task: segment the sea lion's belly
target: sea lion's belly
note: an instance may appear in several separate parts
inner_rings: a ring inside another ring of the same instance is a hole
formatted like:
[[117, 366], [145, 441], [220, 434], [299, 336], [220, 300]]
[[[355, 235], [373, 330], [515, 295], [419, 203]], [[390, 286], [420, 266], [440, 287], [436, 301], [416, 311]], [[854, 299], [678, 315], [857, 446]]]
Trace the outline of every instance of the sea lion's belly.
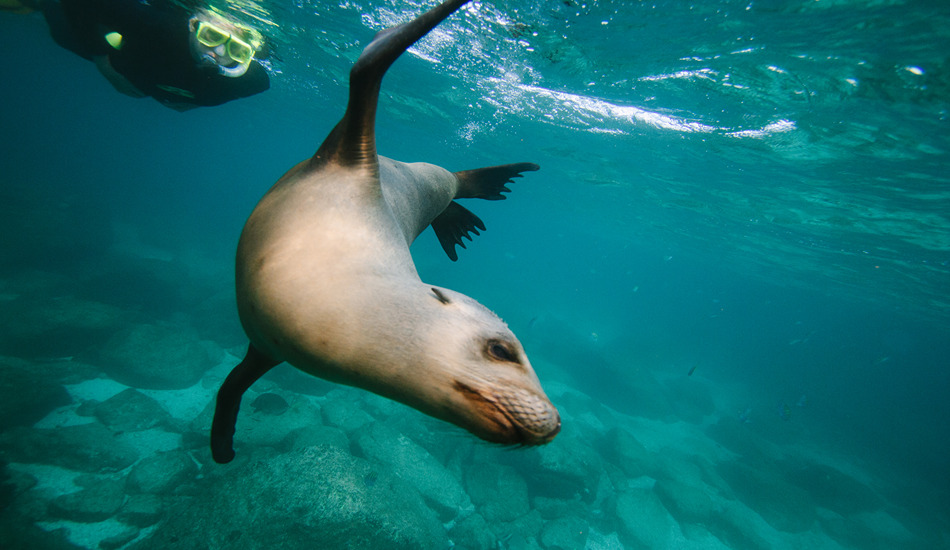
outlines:
[[400, 228], [379, 192], [374, 195], [358, 192], [368, 186], [354, 184], [346, 178], [358, 177], [352, 170], [330, 170], [281, 182], [263, 198], [249, 218], [239, 241], [236, 277], [238, 308], [242, 324], [255, 345], [274, 359], [288, 360], [287, 342], [311, 342], [305, 347], [323, 350], [329, 356], [347, 356], [347, 350], [330, 348], [350, 345], [358, 331], [361, 314], [380, 289], [399, 279], [419, 280]]

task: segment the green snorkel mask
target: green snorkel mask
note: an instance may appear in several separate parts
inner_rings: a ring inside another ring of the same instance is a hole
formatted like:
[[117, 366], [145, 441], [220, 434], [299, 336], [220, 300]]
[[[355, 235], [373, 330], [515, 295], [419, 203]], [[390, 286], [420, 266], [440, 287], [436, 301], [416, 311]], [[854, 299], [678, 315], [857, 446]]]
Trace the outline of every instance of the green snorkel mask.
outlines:
[[[219, 73], [228, 77], [238, 77], [245, 74], [256, 52], [261, 46], [260, 34], [252, 29], [231, 22], [207, 13], [203, 13], [193, 18], [190, 23], [192, 28], [194, 41], [198, 49], [197, 53], [201, 60], [212, 63], [217, 66]], [[213, 21], [208, 19], [222, 19]]]

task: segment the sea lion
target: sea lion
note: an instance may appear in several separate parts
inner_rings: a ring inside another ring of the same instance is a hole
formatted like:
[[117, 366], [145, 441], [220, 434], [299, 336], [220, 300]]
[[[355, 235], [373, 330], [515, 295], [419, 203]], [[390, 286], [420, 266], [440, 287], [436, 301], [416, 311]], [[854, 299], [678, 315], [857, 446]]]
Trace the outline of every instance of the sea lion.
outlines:
[[500, 318], [470, 297], [420, 281], [408, 245], [431, 223], [445, 252], [455, 261], [455, 245], [484, 227], [480, 219], [453, 200], [463, 198], [503, 199], [507, 184], [523, 172], [539, 169], [535, 164], [521, 163], [453, 173], [428, 163], [407, 164], [376, 155], [375, 118], [382, 77], [393, 62], [410, 46], [469, 0], [448, 0], [410, 22], [378, 33], [351, 68], [347, 111], [313, 156], [291, 169], [263, 197], [247, 220], [239, 241], [236, 263], [236, 285], [239, 316], [250, 342], [246, 356], [229, 375], [218, 392], [211, 436], [213, 459], [222, 464], [234, 459], [233, 438], [241, 396], [265, 372], [284, 361], [311, 375], [374, 392], [461, 427], [488, 441], [506, 444], [537, 445], [550, 442], [560, 429], [560, 416], [545, 394], [520, 342]]

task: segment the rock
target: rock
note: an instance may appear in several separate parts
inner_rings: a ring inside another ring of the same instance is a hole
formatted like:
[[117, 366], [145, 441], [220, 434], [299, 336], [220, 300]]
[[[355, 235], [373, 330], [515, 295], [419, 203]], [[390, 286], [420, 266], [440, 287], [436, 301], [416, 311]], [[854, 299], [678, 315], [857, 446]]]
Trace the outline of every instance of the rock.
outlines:
[[[705, 524], [684, 523], [680, 523], [680, 527], [689, 544], [683, 545], [684, 548], [700, 548], [704, 550], [730, 550], [736, 547], [730, 547], [706, 529]], [[822, 547], [827, 548], [827, 545], [817, 547]], [[803, 545], [800, 547], [807, 547]]]
[[455, 548], [463, 548], [467, 550], [492, 550], [496, 549], [498, 544], [497, 539], [482, 516], [476, 513], [470, 515], [458, 523], [450, 530], [449, 535], [453, 543]]
[[539, 496], [532, 499], [533, 508], [537, 510], [545, 520], [550, 520], [566, 516], [578, 506], [584, 505], [575, 500], [575, 501]]
[[507, 535], [506, 550], [542, 550], [536, 539], [532, 537], [526, 537], [518, 533]]
[[603, 534], [591, 528], [588, 538], [587, 544], [584, 550], [626, 550], [623, 544], [620, 540], [616, 532], [612, 532], [608, 534]]
[[781, 531], [797, 533], [809, 530], [816, 520], [815, 503], [805, 491], [784, 481], [778, 471], [761, 466], [753, 467], [737, 461], [726, 461], [719, 465], [718, 472], [737, 496], [747, 505], [774, 527]]
[[[188, 315], [201, 338], [217, 342], [221, 347], [226, 349], [236, 347], [240, 349], [241, 358], [247, 349], [247, 339], [237, 315], [226, 315], [221, 312], [233, 311], [235, 299], [235, 289], [233, 283], [233, 277], [229, 275], [227, 279], [218, 279], [218, 290], [201, 297], [197, 300], [188, 301]], [[273, 375], [279, 372], [300, 372], [296, 369], [288, 366], [280, 369], [275, 369], [268, 376], [273, 381]], [[287, 389], [295, 389], [290, 384]]]
[[268, 392], [260, 394], [251, 402], [250, 406], [253, 411], [259, 413], [273, 415], [280, 415], [287, 411], [289, 404], [284, 398], [277, 394]]
[[80, 491], [60, 496], [51, 501], [49, 507], [49, 514], [70, 521], [85, 523], [91, 523], [103, 521], [115, 515], [124, 503], [125, 496], [122, 489], [123, 483], [113, 480], [102, 480]]
[[461, 508], [467, 504], [468, 499], [459, 482], [433, 457], [424, 449], [406, 437], [378, 423], [374, 423], [361, 430], [356, 438], [355, 444], [364, 457], [388, 465], [393, 473], [415, 487], [444, 522], [450, 520], [456, 516]]
[[55, 409], [73, 402], [72, 398], [61, 384], [37, 374], [41, 367], [19, 359], [0, 357], [0, 433], [15, 426], [31, 426]]
[[132, 492], [158, 494], [170, 493], [180, 486], [192, 482], [198, 472], [197, 466], [188, 454], [178, 451], [172, 451], [154, 455], [143, 459], [134, 466], [127, 477], [127, 487]]
[[216, 357], [212, 357], [212, 348], [208, 343], [198, 340], [191, 331], [180, 327], [165, 325], [141, 324], [120, 332], [108, 340], [100, 352], [103, 369], [116, 381], [136, 388], [155, 389], [183, 389], [194, 385], [214, 364]]
[[[499, 539], [510, 537], [509, 543], [519, 537], [523, 538], [528, 543], [528, 547], [532, 547], [531, 542], [534, 542], [534, 546], [537, 547], [536, 541], [540, 536], [544, 521], [536, 510], [531, 510], [526, 514], [510, 522], [497, 522], [490, 525]], [[513, 548], [515, 544], [508, 544]]]
[[338, 428], [321, 425], [314, 425], [301, 428], [290, 433], [281, 444], [281, 447], [292, 450], [297, 450], [312, 446], [323, 445], [328, 445], [336, 447], [344, 451], [349, 451], [350, 445], [349, 440], [344, 432]]
[[17, 481], [11, 474], [6, 462], [0, 460], [0, 512], [10, 506], [17, 495], [30, 488], [36, 484], [36, 479], [32, 477], [32, 481], [26, 484]]
[[555, 498], [570, 499], [578, 497], [588, 503], [595, 497], [593, 490], [597, 487], [603, 468], [600, 457], [587, 441], [578, 436], [568, 437], [562, 436], [558, 443], [529, 450], [514, 460], [521, 462], [518, 469], [523, 472], [530, 483], [541, 495]]
[[624, 429], [620, 428], [615, 428], [608, 433], [604, 455], [605, 459], [617, 466], [628, 476], [635, 477], [646, 475], [654, 475], [655, 461], [654, 455], [647, 450], [637, 439]]
[[587, 522], [573, 515], [560, 518], [547, 522], [542, 530], [541, 537], [542, 546], [548, 550], [571, 550], [585, 548], [587, 541], [589, 528]]
[[164, 515], [163, 503], [161, 497], [151, 494], [138, 494], [129, 496], [123, 507], [116, 517], [120, 521], [125, 524], [141, 528], [149, 527], [161, 520]]
[[240, 413], [236, 425], [235, 444], [238, 453], [258, 447], [277, 447], [293, 432], [297, 430], [321, 424], [321, 409], [306, 396], [288, 396], [289, 402], [287, 408], [280, 415], [269, 412], [258, 411], [250, 407]]
[[104, 550], [115, 550], [121, 548], [139, 536], [139, 530], [131, 527], [129, 527], [117, 534], [103, 539], [100, 541], [98, 547]]
[[[391, 429], [404, 435], [423, 448], [439, 462], [448, 468], [454, 457], [469, 452], [479, 440], [475, 438], [459, 438], [450, 445], [446, 443], [446, 431], [452, 429], [447, 427], [445, 422], [423, 414], [400, 403], [378, 397], [367, 402], [365, 409], [379, 421]], [[456, 478], [461, 479], [461, 470], [450, 468]], [[381, 403], [387, 403], [388, 407], [380, 407]]]
[[[713, 462], [707, 457], [702, 454], [689, 454], [674, 448], [663, 447], [656, 454], [662, 458], [653, 469], [653, 476], [657, 479], [675, 480], [697, 487], [708, 485], [724, 494], [731, 494], [731, 488], [718, 473], [718, 466], [720, 462]], [[698, 442], [695, 447], [701, 447]]]
[[[267, 380], [276, 384], [283, 389], [297, 393], [318, 396], [324, 396], [335, 391], [340, 392], [339, 385], [305, 373], [288, 365], [270, 371], [267, 375]], [[232, 294], [229, 298], [228, 306], [232, 307], [234, 298]], [[246, 340], [242, 330], [240, 335]], [[247, 348], [244, 344], [241, 353]], [[221, 315], [216, 312], [217, 317]]]
[[22, 516], [14, 510], [10, 513], [0, 514], [0, 538], [4, 549], [16, 549], [69, 550], [87, 550], [75, 545], [69, 541], [66, 528], [60, 528], [49, 531], [40, 528], [28, 518]]
[[873, 512], [884, 506], [884, 499], [876, 491], [850, 476], [830, 466], [819, 464], [809, 464], [799, 468], [789, 468], [784, 477], [790, 482], [809, 493], [820, 506], [837, 512], [846, 516], [862, 512]]
[[[195, 263], [185, 261], [166, 251], [141, 242], [136, 234], [136, 228], [115, 226], [115, 252], [103, 261], [96, 263], [95, 269], [86, 271], [83, 283], [83, 291], [127, 310], [148, 312], [158, 318], [170, 318], [179, 312], [188, 311], [190, 318], [200, 302], [222, 287], [220, 282], [227, 273], [223, 268], [214, 282], [208, 280], [208, 275], [195, 273]], [[196, 325], [206, 319], [195, 318]]]
[[783, 539], [780, 533], [758, 514], [740, 501], [726, 499], [723, 503], [722, 512], [718, 517], [718, 521], [713, 524], [706, 525], [710, 532], [731, 548], [740, 548], [754, 550], [773, 550], [776, 546], [776, 542]]
[[513, 467], [490, 462], [475, 462], [465, 472], [465, 485], [472, 502], [476, 505], [478, 511], [490, 524], [512, 521], [526, 514], [529, 510], [527, 484]]
[[902, 523], [886, 512], [879, 510], [874, 512], [868, 512], [856, 514], [853, 519], [870, 531], [875, 539], [887, 547], [894, 548], [910, 548], [918, 545], [915, 535]]
[[328, 399], [321, 406], [324, 423], [330, 426], [337, 427], [349, 434], [374, 421], [373, 417], [353, 403], [351, 390], [336, 390], [328, 394]]
[[646, 489], [633, 489], [622, 492], [617, 498], [615, 509], [615, 513], [620, 523], [620, 535], [626, 544], [650, 549], [665, 549], [675, 547], [675, 542], [680, 541], [684, 538], [677, 524], [652, 490]]
[[0, 519], [7, 515], [17, 515], [26, 521], [30, 521], [46, 517], [48, 505], [45, 495], [40, 495], [38, 491], [29, 491], [38, 485], [38, 479], [29, 473], [7, 467], [6, 463], [0, 460], [0, 508]]
[[134, 389], [129, 388], [98, 404], [93, 409], [93, 414], [101, 423], [117, 432], [125, 432], [146, 430], [167, 423], [170, 419], [168, 412], [155, 400]]
[[720, 504], [709, 495], [716, 492], [705, 485], [696, 486], [669, 479], [663, 479], [656, 482], [654, 489], [660, 500], [675, 518], [682, 523], [686, 522], [704, 524], [713, 522], [720, 511]]
[[756, 435], [751, 429], [752, 425], [743, 423], [733, 416], [728, 416], [720, 419], [717, 423], [709, 425], [705, 430], [709, 438], [722, 445], [734, 453], [743, 457], [748, 461], [765, 462], [772, 460], [780, 461], [785, 453], [782, 449]]
[[89, 472], [107, 472], [123, 470], [138, 460], [138, 453], [132, 446], [117, 439], [111, 431], [97, 423], [61, 427], [56, 429], [34, 429], [18, 428], [0, 436], [0, 447], [12, 462], [50, 464], [78, 471]]
[[[113, 306], [68, 295], [52, 297], [42, 294], [38, 296], [22, 296], [15, 300], [5, 301], [0, 311], [0, 325], [5, 329], [0, 335], [0, 353], [31, 358], [50, 358], [79, 355], [119, 328], [125, 320], [126, 312]], [[59, 289], [50, 289], [58, 294]]]
[[145, 540], [132, 544], [131, 549], [174, 548], [313, 548], [317, 536], [320, 548], [351, 548], [441, 550], [449, 545], [443, 526], [414, 489], [402, 480], [374, 467], [369, 461], [351, 456], [332, 446], [317, 446], [276, 455], [266, 460], [235, 462], [214, 472], [204, 483], [194, 497], [185, 497], [169, 510], [169, 516]]

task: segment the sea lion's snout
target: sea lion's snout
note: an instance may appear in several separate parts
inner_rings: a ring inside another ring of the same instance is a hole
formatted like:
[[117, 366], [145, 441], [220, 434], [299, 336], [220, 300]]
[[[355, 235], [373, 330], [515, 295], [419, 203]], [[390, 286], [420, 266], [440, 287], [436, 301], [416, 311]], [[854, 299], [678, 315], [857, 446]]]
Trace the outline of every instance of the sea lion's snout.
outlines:
[[457, 381], [456, 388], [476, 411], [478, 416], [476, 423], [480, 425], [480, 429], [469, 429], [481, 438], [495, 443], [532, 446], [548, 444], [559, 433], [561, 425], [559, 413], [552, 403], [544, 395], [525, 389], [508, 387], [479, 390], [463, 383]]
[[560, 417], [558, 412], [546, 396], [520, 389], [506, 388], [496, 396], [502, 413], [509, 417], [513, 425], [523, 438], [519, 443], [526, 445], [541, 445], [550, 442], [560, 430]]

